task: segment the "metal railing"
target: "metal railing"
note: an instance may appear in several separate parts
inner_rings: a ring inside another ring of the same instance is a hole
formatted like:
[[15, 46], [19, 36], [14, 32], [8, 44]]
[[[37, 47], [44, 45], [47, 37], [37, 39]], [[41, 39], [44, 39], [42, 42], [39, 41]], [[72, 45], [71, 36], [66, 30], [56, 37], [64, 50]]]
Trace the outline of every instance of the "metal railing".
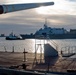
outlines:
[[65, 46], [67, 47], [62, 47], [61, 50], [61, 54], [75, 54], [76, 52], [76, 46]]
[[46, 39], [49, 44], [50, 42], [51, 46], [53, 46], [58, 52], [58, 47], [59, 47], [57, 43], [49, 38], [48, 34], [46, 38]]

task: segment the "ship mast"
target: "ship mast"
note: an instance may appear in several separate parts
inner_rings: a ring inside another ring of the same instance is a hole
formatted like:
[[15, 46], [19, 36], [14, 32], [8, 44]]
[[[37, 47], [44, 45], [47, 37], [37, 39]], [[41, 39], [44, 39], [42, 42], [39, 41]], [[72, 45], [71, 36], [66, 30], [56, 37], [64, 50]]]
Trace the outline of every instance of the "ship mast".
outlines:
[[45, 18], [44, 29], [47, 28], [47, 18]]

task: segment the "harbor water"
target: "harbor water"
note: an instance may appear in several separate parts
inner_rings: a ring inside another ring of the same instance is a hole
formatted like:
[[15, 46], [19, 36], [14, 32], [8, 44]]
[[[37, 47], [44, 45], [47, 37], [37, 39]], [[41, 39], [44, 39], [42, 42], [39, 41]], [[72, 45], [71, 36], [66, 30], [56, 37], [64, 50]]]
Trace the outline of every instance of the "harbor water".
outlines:
[[[56, 46], [58, 47], [58, 51], [61, 51], [61, 50], [63, 47], [76, 47], [76, 39], [50, 39], [50, 40], [39, 40], [37, 41], [37, 39], [25, 39], [25, 40], [5, 40], [5, 37], [0, 37], [0, 51], [8, 51], [8, 52], [12, 52], [14, 50], [14, 52], [23, 52], [24, 51], [24, 49], [29, 52], [35, 52], [35, 46], [36, 46], [36, 43], [40, 43], [43, 44], [49, 42], [51, 45]], [[43, 46], [43, 45], [42, 45]], [[42, 48], [43, 48], [43, 47]], [[39, 52], [39, 51], [38, 52]]]

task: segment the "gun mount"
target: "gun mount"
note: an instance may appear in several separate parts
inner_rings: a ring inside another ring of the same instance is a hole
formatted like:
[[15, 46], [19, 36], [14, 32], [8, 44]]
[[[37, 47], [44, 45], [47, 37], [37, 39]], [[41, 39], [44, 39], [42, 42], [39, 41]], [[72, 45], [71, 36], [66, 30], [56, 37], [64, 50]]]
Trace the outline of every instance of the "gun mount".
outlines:
[[0, 14], [12, 12], [17, 11], [29, 9], [38, 7], [43, 6], [55, 5], [54, 4], [54, 2], [45, 2], [43, 3], [33, 3], [21, 4], [10, 4], [4, 5], [0, 5]]

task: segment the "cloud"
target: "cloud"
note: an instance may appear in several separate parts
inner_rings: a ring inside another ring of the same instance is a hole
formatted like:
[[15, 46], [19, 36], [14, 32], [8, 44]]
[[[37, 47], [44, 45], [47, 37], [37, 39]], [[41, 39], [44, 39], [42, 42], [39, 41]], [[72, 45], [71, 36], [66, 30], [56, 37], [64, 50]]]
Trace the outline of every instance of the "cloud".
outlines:
[[[75, 19], [76, 21], [76, 16], [72, 15], [59, 15], [61, 16], [57, 15], [54, 15], [50, 16], [48, 20], [49, 24], [49, 26], [54, 27], [55, 27], [59, 28], [57, 27], [61, 28], [64, 27], [62, 28], [69, 29], [76, 29], [76, 23]], [[52, 21], [53, 19], [54, 21], [55, 22]]]
[[[42, 27], [43, 27], [45, 20], [46, 17], [48, 21], [48, 26], [53, 27], [60, 27], [58, 28], [62, 27], [61, 28], [63, 27], [67, 29], [74, 28], [76, 28], [76, 9], [75, 11], [76, 7], [76, 3], [75, 2], [71, 2], [66, 0], [55, 0], [55, 4], [56, 5], [47, 7], [45, 8], [49, 10], [45, 11], [47, 13], [46, 15], [44, 14], [40, 14], [35, 10], [37, 9], [26, 10], [15, 12], [6, 14], [0, 15], [0, 33], [7, 33], [7, 34], [13, 30], [16, 32], [14, 33], [29, 33], [33, 32], [34, 34], [34, 32]], [[4, 0], [5, 4], [7, 2]]]
[[53, 0], [1, 0], [3, 1], [0, 0], [1, 3], [6, 4], [11, 4], [24, 3], [30, 3], [43, 2], [51, 2]]
[[76, 0], [66, 0], [72, 2], [76, 2]]

